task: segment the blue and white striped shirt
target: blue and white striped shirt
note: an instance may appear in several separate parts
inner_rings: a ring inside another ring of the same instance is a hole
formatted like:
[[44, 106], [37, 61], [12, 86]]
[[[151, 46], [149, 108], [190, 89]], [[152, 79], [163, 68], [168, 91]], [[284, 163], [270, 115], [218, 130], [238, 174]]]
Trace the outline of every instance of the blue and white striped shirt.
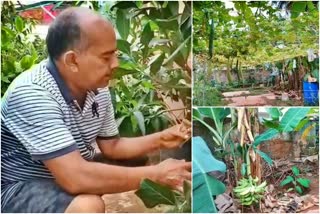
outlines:
[[114, 116], [114, 112], [109, 91], [107, 88], [100, 89], [88, 92], [83, 109], [79, 109], [79, 105], [74, 100], [54, 64], [51, 60], [45, 60], [28, 71], [22, 73], [12, 83], [1, 101], [1, 197], [1, 207], [3, 208], [12, 197], [23, 181], [34, 179], [45, 178], [54, 179], [50, 172], [44, 165], [42, 161], [58, 157], [78, 149], [85, 160], [91, 160], [95, 153], [92, 143], [99, 137], [113, 137], [118, 136], [118, 129]]

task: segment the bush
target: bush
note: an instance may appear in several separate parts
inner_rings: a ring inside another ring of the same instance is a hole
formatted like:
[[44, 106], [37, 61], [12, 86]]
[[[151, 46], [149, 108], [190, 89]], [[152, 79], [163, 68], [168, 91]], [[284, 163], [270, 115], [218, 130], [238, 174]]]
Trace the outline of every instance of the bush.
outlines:
[[14, 6], [11, 1], [6, 1], [2, 3], [2, 11], [1, 17], [2, 21], [1, 32], [1, 96], [3, 96], [8, 87], [13, 80], [22, 72], [29, 69], [35, 64], [47, 57], [45, 49], [45, 45], [44, 41], [37, 36], [31, 34], [32, 30], [35, 26], [36, 22], [29, 20], [25, 20], [15, 11]]

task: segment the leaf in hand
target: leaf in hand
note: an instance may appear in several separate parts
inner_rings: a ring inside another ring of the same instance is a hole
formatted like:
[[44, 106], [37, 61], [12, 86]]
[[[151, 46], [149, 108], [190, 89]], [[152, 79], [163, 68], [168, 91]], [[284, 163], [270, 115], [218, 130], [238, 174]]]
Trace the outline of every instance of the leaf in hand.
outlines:
[[170, 188], [156, 183], [148, 179], [144, 179], [146, 180], [143, 180], [140, 186], [140, 189], [135, 192], [135, 193], [143, 202], [147, 208], [152, 208], [160, 204], [175, 205], [176, 201], [174, 194], [174, 193]]

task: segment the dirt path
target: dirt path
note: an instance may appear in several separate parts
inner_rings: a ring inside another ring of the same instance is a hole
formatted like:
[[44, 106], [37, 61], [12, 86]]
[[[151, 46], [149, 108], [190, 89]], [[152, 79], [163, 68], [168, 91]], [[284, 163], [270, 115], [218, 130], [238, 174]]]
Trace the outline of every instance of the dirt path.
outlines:
[[302, 105], [301, 100], [297, 99], [292, 100], [294, 99], [283, 101], [281, 97], [281, 96], [275, 94], [275, 93], [267, 91], [261, 91], [261, 94], [257, 94], [257, 92], [255, 91], [249, 91], [248, 90], [244, 91], [227, 92], [221, 93], [224, 97], [223, 101], [227, 102], [229, 107], [230, 106], [294, 106], [292, 105], [298, 106]]
[[157, 206], [151, 209], [145, 207], [143, 203], [140, 198], [137, 197], [134, 193], [134, 191], [131, 191], [122, 193], [114, 194], [106, 194], [101, 197], [104, 201], [106, 206], [105, 207], [105, 212], [108, 213], [156, 213], [169, 211], [170, 207], [171, 206]]

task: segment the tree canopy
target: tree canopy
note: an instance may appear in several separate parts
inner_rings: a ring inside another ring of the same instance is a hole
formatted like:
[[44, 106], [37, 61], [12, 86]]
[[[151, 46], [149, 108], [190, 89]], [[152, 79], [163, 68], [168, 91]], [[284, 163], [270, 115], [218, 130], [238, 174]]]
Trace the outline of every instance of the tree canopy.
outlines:
[[213, 59], [216, 65], [226, 65], [230, 59], [236, 58], [241, 60], [243, 65], [258, 65], [268, 62], [272, 62], [307, 55], [307, 49], [318, 50], [319, 15], [318, 8], [319, 4], [311, 1], [299, 2], [291, 2], [284, 4], [280, 2], [259, 1], [247, 2], [242, 1], [230, 2], [207, 1], [205, 2], [194, 2], [193, 13], [193, 22], [194, 34], [193, 38], [195, 55], [203, 55]]

